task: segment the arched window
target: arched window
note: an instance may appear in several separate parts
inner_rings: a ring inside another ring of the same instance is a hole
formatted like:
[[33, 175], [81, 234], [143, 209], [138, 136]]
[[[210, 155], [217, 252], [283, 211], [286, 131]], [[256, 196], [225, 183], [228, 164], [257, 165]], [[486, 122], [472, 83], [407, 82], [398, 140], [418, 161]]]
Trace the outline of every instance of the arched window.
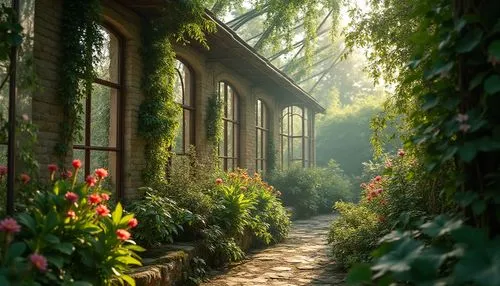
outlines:
[[174, 86], [175, 101], [179, 104], [182, 109], [182, 111], [179, 116], [180, 125], [177, 131], [175, 138], [173, 151], [181, 156], [186, 153], [189, 146], [194, 144], [194, 100], [193, 75], [190, 68], [181, 61], [176, 59], [176, 65], [175, 69], [176, 73], [176, 80]]
[[261, 100], [257, 100], [256, 103], [256, 156], [256, 172], [265, 172], [267, 165], [267, 147], [269, 128], [267, 107]]
[[121, 66], [122, 52], [120, 39], [108, 29], [101, 27], [100, 31], [104, 40], [104, 44], [94, 68], [98, 74], [92, 86], [92, 91], [87, 96], [82, 103], [84, 111], [84, 137], [74, 142], [73, 149], [73, 157], [81, 160], [84, 165], [85, 174], [79, 173], [80, 176], [87, 175], [93, 173], [95, 169], [102, 167], [108, 169], [109, 177], [106, 187], [117, 192], [120, 197], [120, 173], [122, 146], [120, 138], [121, 116], [121, 110], [120, 105], [122, 93], [122, 71]]
[[281, 164], [283, 170], [295, 165], [306, 167], [310, 165], [311, 152], [310, 131], [308, 109], [295, 106], [291, 106], [283, 109], [283, 110], [280, 122], [281, 126], [280, 138]]
[[221, 167], [225, 170], [232, 170], [238, 167], [239, 153], [239, 131], [238, 108], [238, 96], [232, 87], [228, 84], [224, 82], [219, 82], [219, 98], [224, 103], [223, 122], [223, 134], [222, 139], [219, 144], [219, 156]]

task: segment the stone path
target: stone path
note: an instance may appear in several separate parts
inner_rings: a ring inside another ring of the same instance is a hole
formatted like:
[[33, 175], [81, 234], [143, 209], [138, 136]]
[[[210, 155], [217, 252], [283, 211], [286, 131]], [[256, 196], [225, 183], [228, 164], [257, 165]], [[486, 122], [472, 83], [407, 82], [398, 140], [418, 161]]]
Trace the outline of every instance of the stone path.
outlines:
[[207, 286], [272, 285], [292, 286], [299, 285], [345, 285], [343, 282], [345, 275], [328, 256], [329, 250], [326, 240], [329, 226], [334, 217], [330, 216], [319, 216], [306, 220], [295, 221], [288, 237], [284, 242], [275, 246], [249, 254], [246, 260], [232, 266], [227, 270], [215, 276], [208, 282], [201, 285]]

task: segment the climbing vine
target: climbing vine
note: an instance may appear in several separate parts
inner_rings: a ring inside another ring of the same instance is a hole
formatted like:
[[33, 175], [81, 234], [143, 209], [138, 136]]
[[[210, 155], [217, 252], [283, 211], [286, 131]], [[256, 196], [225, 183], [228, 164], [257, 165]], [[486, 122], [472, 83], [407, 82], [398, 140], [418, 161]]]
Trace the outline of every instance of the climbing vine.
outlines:
[[204, 8], [198, 1], [178, 1], [167, 3], [162, 12], [163, 16], [143, 23], [143, 72], [142, 87], [145, 97], [139, 109], [139, 134], [146, 140], [145, 153], [146, 166], [143, 172], [143, 178], [145, 183], [151, 186], [156, 186], [164, 184], [166, 179], [165, 173], [167, 169], [168, 159], [170, 155], [170, 148], [174, 139], [178, 125], [178, 116], [181, 108], [174, 102], [175, 62], [175, 54], [172, 43], [185, 44], [194, 39], [206, 46], [206, 33], [214, 31], [215, 25], [204, 17]]
[[215, 147], [219, 143], [222, 138], [223, 132], [223, 124], [222, 120], [223, 116], [223, 110], [224, 104], [216, 92], [209, 97], [207, 107], [206, 123], [206, 127], [207, 137], [210, 142], [214, 143]]
[[62, 164], [71, 147], [71, 141], [82, 138], [82, 132], [84, 108], [84, 98], [92, 92], [92, 84], [96, 76], [93, 66], [99, 57], [95, 56], [100, 54], [103, 41], [99, 26], [100, 20], [101, 8], [99, 0], [90, 0], [86, 1], [64, 1], [63, 8], [61, 39], [61, 67], [60, 78], [59, 99], [63, 107], [63, 119], [60, 125], [60, 141], [56, 146], [56, 152]]

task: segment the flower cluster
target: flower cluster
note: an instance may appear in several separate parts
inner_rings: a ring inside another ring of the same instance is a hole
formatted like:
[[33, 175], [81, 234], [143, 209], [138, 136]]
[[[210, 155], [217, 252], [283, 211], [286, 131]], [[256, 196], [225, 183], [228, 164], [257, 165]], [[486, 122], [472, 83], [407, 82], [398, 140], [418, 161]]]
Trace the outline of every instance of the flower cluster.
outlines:
[[280, 196], [282, 194], [272, 186], [267, 183], [268, 182], [263, 181], [261, 175], [258, 173], [254, 173], [253, 177], [248, 174], [246, 170], [238, 168], [232, 172], [229, 172], [225, 181], [221, 178], [215, 180], [216, 185], [220, 185], [224, 183], [237, 186], [240, 190], [244, 191], [248, 191], [248, 190], [252, 191], [258, 189], [262, 189], [276, 196]]
[[382, 176], [378, 175], [369, 182], [367, 183], [362, 183], [360, 187], [364, 190], [364, 194], [366, 199], [369, 201], [371, 201], [376, 198], [380, 196], [383, 192], [384, 191], [382, 183], [383, 183], [383, 179]]

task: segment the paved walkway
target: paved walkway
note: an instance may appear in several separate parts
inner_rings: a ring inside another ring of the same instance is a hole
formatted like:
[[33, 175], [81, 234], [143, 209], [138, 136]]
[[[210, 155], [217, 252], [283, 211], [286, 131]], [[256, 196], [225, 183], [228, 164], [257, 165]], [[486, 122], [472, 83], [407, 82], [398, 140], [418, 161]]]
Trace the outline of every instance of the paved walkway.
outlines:
[[319, 216], [306, 220], [302, 220], [294, 222], [288, 238], [283, 243], [248, 255], [246, 260], [232, 266], [225, 272], [219, 273], [203, 286], [232, 286], [243, 285], [247, 286], [279, 285], [285, 286], [304, 285], [344, 285], [343, 281], [345, 276], [335, 265], [333, 261], [328, 257], [329, 247], [326, 242], [329, 226], [333, 218], [332, 216]]

